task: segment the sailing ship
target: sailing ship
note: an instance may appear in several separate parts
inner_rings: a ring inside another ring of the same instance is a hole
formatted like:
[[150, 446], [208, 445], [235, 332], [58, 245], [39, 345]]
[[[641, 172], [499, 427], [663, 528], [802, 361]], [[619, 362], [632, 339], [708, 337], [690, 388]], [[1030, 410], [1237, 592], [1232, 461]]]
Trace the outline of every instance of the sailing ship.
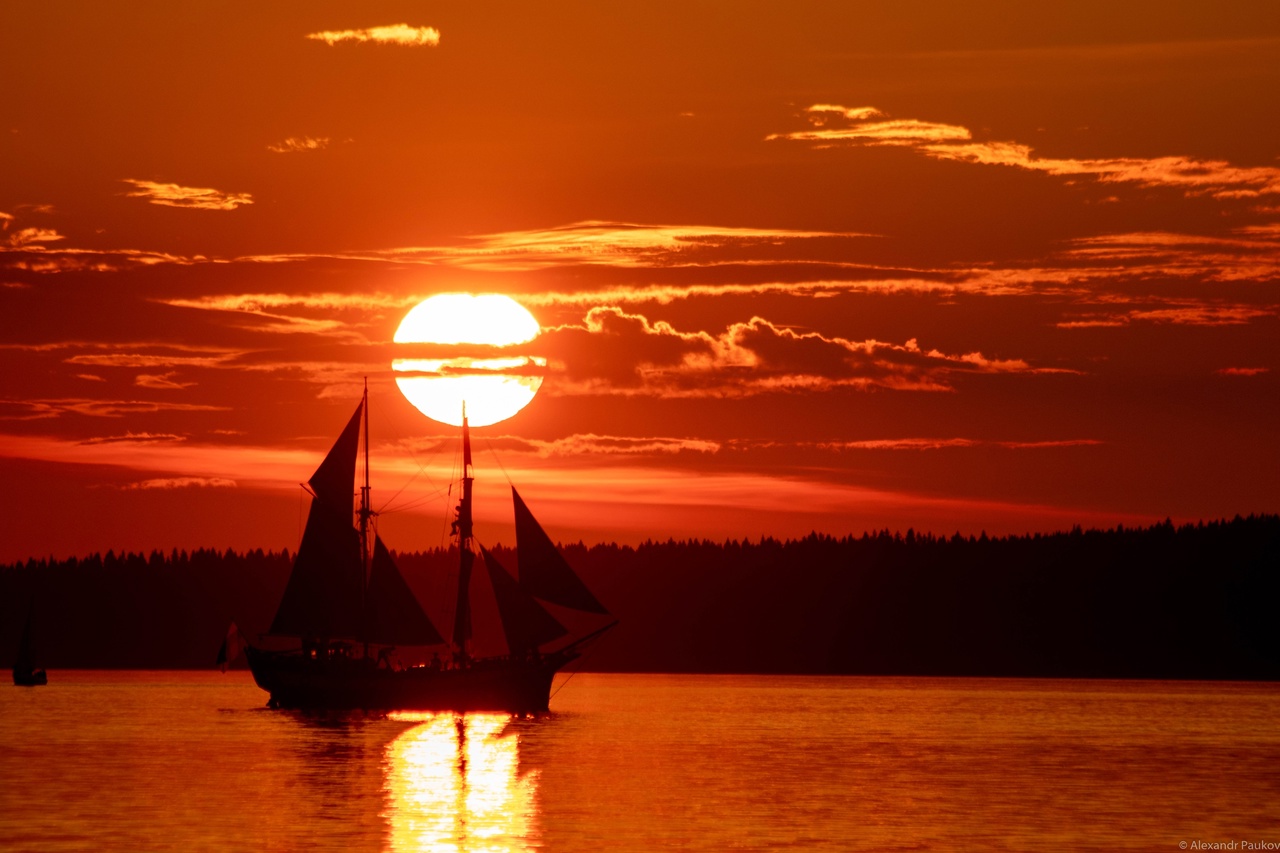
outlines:
[[[402, 667], [388, 653], [397, 646], [444, 646], [446, 642], [413, 593], [373, 526], [368, 458], [368, 385], [363, 398], [335, 444], [306, 485], [312, 497], [308, 518], [292, 571], [268, 634], [301, 642], [298, 647], [277, 651], [247, 643], [244, 650], [256, 684], [270, 694], [269, 706], [282, 708], [540, 712], [548, 710], [551, 685], [556, 672], [580, 656], [589, 643], [617, 623], [611, 622], [567, 642], [569, 631], [541, 602], [607, 617], [608, 612], [566, 562], [513, 487], [519, 579], [514, 578], [474, 537], [472, 515], [473, 472], [468, 422], [463, 409], [461, 495], [452, 529], [460, 555], [451, 639], [444, 659], [437, 652], [430, 663]], [[471, 584], [477, 549], [489, 576], [508, 651], [507, 655], [473, 656]], [[355, 504], [355, 475], [363, 424], [365, 475], [358, 508]]]
[[36, 668], [35, 659], [31, 637], [31, 616], [29, 612], [20, 639], [17, 657], [13, 666], [13, 681], [16, 686], [39, 686], [47, 684], [47, 675], [44, 669]]

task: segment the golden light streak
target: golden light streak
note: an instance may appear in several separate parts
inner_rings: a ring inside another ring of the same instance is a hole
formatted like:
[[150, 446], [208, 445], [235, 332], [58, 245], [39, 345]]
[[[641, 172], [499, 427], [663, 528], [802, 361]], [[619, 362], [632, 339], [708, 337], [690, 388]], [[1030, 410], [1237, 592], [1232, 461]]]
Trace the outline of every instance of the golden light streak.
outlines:
[[436, 46], [440, 43], [441, 35], [438, 29], [427, 26], [414, 27], [404, 23], [395, 24], [355, 30], [325, 31], [307, 34], [306, 39], [322, 41], [331, 46], [344, 42], [388, 44], [406, 46]]
[[460, 853], [467, 850], [489, 853], [513, 853], [538, 848], [537, 773], [519, 774], [518, 736], [503, 732], [509, 720], [509, 715], [471, 713], [458, 716], [446, 714], [431, 717], [400, 735], [387, 747], [384, 789], [387, 801], [385, 814], [390, 830], [389, 847], [398, 853]]

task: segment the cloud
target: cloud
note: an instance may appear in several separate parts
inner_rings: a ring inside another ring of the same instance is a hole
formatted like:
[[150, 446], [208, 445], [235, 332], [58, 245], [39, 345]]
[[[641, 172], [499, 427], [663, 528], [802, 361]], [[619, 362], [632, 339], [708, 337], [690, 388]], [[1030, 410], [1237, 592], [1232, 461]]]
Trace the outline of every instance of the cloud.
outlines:
[[171, 183], [159, 183], [150, 181], [124, 178], [123, 182], [135, 186], [135, 191], [124, 193], [129, 197], [147, 198], [152, 204], [184, 208], [208, 210], [232, 210], [242, 205], [253, 204], [251, 194], [226, 192], [210, 188], [193, 188]]
[[[585, 433], [548, 440], [509, 435], [484, 436], [484, 447], [510, 455], [521, 454], [540, 459], [557, 458], [577, 459], [584, 457], [619, 456], [669, 456], [682, 453], [717, 454], [725, 445], [721, 442], [697, 438], [658, 436], [622, 436]], [[429, 453], [433, 454], [453, 448], [456, 443], [456, 435], [442, 437], [416, 437], [397, 441], [386, 445], [384, 452], [396, 453], [407, 452], [411, 454]]]
[[383, 258], [400, 260], [427, 259], [478, 269], [521, 271], [568, 265], [604, 265], [628, 268], [696, 266], [709, 266], [745, 262], [765, 249], [770, 263], [777, 263], [778, 249], [795, 241], [861, 238], [875, 236], [859, 233], [750, 228], [725, 226], [642, 224], [604, 221], [584, 221], [554, 228], [494, 233], [475, 237], [456, 247], [429, 249], [405, 249], [382, 253]]
[[66, 239], [63, 235], [52, 229], [31, 227], [17, 230], [9, 234], [5, 242], [11, 248], [23, 248], [32, 247], [36, 245]]
[[421, 302], [424, 296], [352, 293], [259, 294], [224, 294], [190, 298], [158, 299], [160, 303], [176, 307], [244, 314], [259, 318], [259, 322], [244, 327], [262, 332], [286, 334], [307, 333], [350, 339], [362, 339], [353, 321], [333, 319], [334, 311], [357, 311], [362, 312], [399, 311]]
[[1230, 367], [1217, 370], [1218, 375], [1246, 377], [1258, 376], [1269, 372], [1271, 368], [1263, 367]]
[[275, 153], [292, 153], [318, 150], [328, 147], [330, 143], [330, 139], [326, 137], [320, 138], [305, 137], [289, 137], [280, 142], [267, 145], [267, 149]]
[[1174, 276], [1215, 281], [1268, 281], [1280, 279], [1280, 235], [1268, 225], [1247, 226], [1224, 235], [1208, 235], [1162, 232], [1130, 232], [1073, 239], [1059, 256], [1063, 260], [1084, 270], [1093, 268], [1105, 272], [1099, 264], [1111, 264], [1115, 275], [1141, 275], [1159, 278]]
[[596, 307], [588, 311], [581, 324], [570, 324], [547, 329], [539, 340], [563, 379], [555, 384], [555, 393], [645, 395], [664, 397], [743, 397], [775, 392], [824, 391], [840, 388], [951, 391], [950, 376], [962, 373], [1037, 373], [1062, 371], [1033, 367], [1021, 359], [995, 359], [976, 351], [954, 355], [920, 347], [914, 338], [900, 345], [873, 340], [857, 341], [779, 326], [761, 317], [731, 324], [723, 332], [681, 331], [669, 323], [612, 307]]
[[[77, 414], [90, 417], [118, 418], [130, 415], [166, 411], [199, 412], [230, 411], [224, 406], [129, 400], [107, 400], [76, 398], [15, 400], [0, 400], [0, 420], [33, 420], [59, 417], [65, 414]], [[6, 413], [6, 410], [14, 410], [13, 414]]]
[[173, 380], [174, 372], [170, 372], [160, 375], [140, 374], [135, 377], [135, 385], [149, 389], [172, 390], [179, 390], [194, 386], [196, 382], [178, 382]]
[[[1162, 307], [1133, 308], [1123, 311], [1101, 311], [1076, 314], [1055, 324], [1057, 328], [1071, 329], [1109, 327], [1124, 327], [1136, 322], [1193, 326], [1216, 326], [1243, 325], [1260, 318], [1280, 316], [1280, 306], [1258, 306], [1226, 303], [1211, 300], [1171, 299], [1162, 300], [1149, 297], [1140, 297], [1132, 300], [1156, 304]], [[1106, 301], [1121, 301], [1117, 296]]]
[[64, 363], [70, 364], [109, 367], [151, 368], [184, 366], [189, 367], [215, 367], [220, 366], [233, 359], [241, 353], [221, 353], [214, 355], [187, 356], [162, 353], [117, 352], [113, 353], [89, 354], [77, 355], [64, 359]]
[[440, 43], [441, 35], [436, 28], [425, 26], [413, 27], [405, 23], [388, 25], [355, 30], [325, 31], [307, 34], [306, 39], [322, 41], [331, 46], [344, 42], [388, 44], [408, 46], [436, 46]]
[[93, 437], [79, 441], [81, 445], [89, 446], [107, 444], [148, 445], [186, 441], [186, 436], [168, 433], [162, 433], [158, 434], [145, 432], [139, 433], [128, 431], [124, 435], [116, 436]]
[[[816, 125], [815, 129], [784, 134], [770, 134], [766, 140], [783, 139], [829, 143], [842, 142], [857, 142], [888, 145], [917, 145], [921, 143], [966, 140], [973, 138], [971, 132], [964, 127], [910, 119], [888, 119], [885, 113], [873, 107], [848, 108], [832, 105], [815, 105], [805, 109], [812, 124]], [[833, 118], [843, 119], [846, 123], [839, 127], [830, 127]]]
[[178, 477], [174, 478], [158, 478], [127, 484], [121, 488], [128, 490], [167, 490], [185, 488], [233, 488], [237, 486], [237, 482], [231, 479], [214, 477]]
[[1272, 166], [1242, 167], [1220, 160], [1210, 160], [1184, 156], [1093, 158], [1056, 158], [1036, 156], [1029, 145], [1008, 141], [976, 141], [968, 128], [914, 119], [892, 119], [874, 107], [849, 108], [821, 103], [805, 110], [811, 129], [769, 134], [765, 139], [801, 141], [827, 146], [839, 144], [907, 146], [930, 158], [975, 164], [1007, 166], [1059, 176], [1088, 177], [1104, 183], [1131, 183], [1146, 187], [1169, 187], [1190, 195], [1206, 195], [1221, 199], [1251, 199], [1280, 193], [1280, 168]]
[[1038, 441], [1006, 441], [960, 438], [900, 438], [818, 443], [818, 447], [830, 450], [900, 450], [919, 451], [955, 448], [992, 447], [1011, 449], [1037, 449], [1102, 445], [1102, 441], [1091, 439], [1050, 440]]
[[524, 443], [540, 457], [572, 457], [586, 455], [667, 455], [685, 452], [716, 453], [722, 448], [719, 442], [689, 438], [613, 436], [588, 433], [572, 435], [549, 441], [522, 439]]

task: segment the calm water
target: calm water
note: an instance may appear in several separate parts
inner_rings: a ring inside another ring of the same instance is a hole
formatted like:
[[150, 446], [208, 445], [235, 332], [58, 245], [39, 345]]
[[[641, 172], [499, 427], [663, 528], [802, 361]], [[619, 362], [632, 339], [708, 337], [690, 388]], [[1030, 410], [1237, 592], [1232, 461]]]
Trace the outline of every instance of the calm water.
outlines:
[[553, 698], [550, 716], [523, 720], [494, 715], [323, 718], [269, 711], [246, 673], [53, 672], [48, 688], [0, 688], [0, 850], [524, 851], [703, 850], [1178, 850], [1180, 841], [1280, 842], [1280, 685], [918, 679], [577, 675]]

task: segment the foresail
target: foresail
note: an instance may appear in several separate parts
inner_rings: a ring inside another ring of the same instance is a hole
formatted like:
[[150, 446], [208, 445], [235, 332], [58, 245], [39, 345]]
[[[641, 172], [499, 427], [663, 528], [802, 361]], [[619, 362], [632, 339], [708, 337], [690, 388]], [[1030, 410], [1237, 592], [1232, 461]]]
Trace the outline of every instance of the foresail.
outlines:
[[518, 558], [519, 584], [525, 591], [536, 598], [578, 610], [604, 614], [609, 612], [594, 596], [564, 559], [513, 487], [512, 491], [514, 504]]
[[498, 562], [488, 550], [481, 547], [482, 553], [494, 593], [509, 650], [514, 655], [523, 655], [535, 650], [543, 644], [567, 634], [568, 630], [530, 596]]
[[358, 532], [353, 528], [350, 514], [333, 508], [317, 498], [313, 498], [305, 530], [285, 592], [270, 630], [273, 635], [320, 639], [355, 639], [361, 627], [361, 576], [363, 571]]
[[391, 645], [436, 645], [444, 640], [420, 605], [380, 538], [375, 536], [372, 563], [365, 601], [365, 639], [370, 642]]
[[354, 511], [354, 491], [355, 469], [359, 446], [360, 426], [364, 403], [362, 401], [326, 457], [308, 482], [315, 496], [337, 511], [345, 511], [348, 523]]

